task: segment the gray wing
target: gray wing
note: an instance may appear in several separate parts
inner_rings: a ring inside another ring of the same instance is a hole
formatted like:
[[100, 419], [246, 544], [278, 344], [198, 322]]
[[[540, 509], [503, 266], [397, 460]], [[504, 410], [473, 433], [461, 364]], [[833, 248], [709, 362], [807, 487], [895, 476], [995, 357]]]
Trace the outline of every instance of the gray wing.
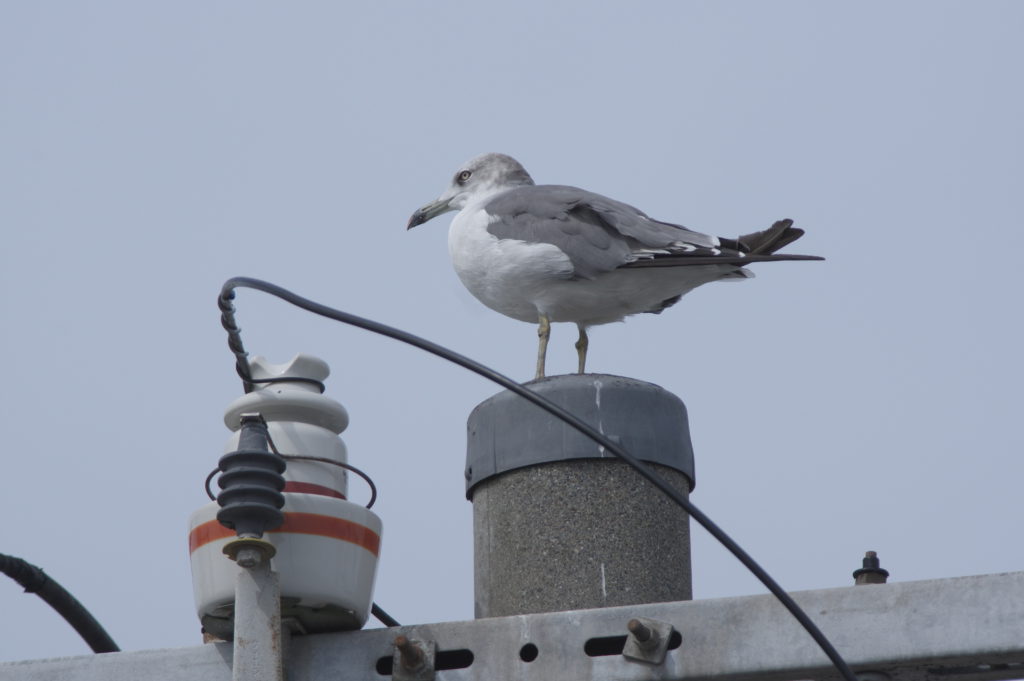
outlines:
[[[629, 264], [662, 256], [720, 257], [724, 255], [719, 238], [693, 231], [681, 226], [654, 220], [636, 208], [595, 193], [568, 186], [541, 185], [518, 187], [497, 196], [484, 205], [484, 209], [493, 219], [487, 230], [496, 237], [555, 245], [568, 256], [574, 268], [574, 276], [588, 279]], [[728, 257], [717, 261], [728, 265]], [[732, 254], [741, 257], [739, 251], [731, 250]]]

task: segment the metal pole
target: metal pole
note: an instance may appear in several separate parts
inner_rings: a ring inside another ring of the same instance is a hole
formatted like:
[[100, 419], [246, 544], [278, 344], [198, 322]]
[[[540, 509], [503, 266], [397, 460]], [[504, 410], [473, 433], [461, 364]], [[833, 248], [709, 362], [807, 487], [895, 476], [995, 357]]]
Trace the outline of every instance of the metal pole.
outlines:
[[283, 681], [282, 645], [279, 576], [271, 568], [270, 559], [257, 547], [243, 547], [238, 550], [237, 561], [242, 568], [237, 576], [234, 621], [234, 636], [232, 677], [234, 681]]

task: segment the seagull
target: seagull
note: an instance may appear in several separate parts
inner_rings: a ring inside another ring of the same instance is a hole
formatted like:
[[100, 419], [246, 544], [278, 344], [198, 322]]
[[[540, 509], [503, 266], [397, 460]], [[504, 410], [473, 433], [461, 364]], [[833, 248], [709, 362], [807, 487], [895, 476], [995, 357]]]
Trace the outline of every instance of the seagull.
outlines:
[[450, 225], [448, 245], [455, 271], [466, 288], [486, 306], [511, 318], [539, 325], [536, 379], [543, 378], [551, 322], [572, 322], [578, 326], [578, 373], [585, 373], [589, 327], [618, 321], [638, 313], [661, 313], [694, 288], [713, 281], [754, 277], [744, 266], [754, 262], [785, 260], [824, 260], [815, 256], [774, 253], [805, 234], [788, 219], [779, 220], [767, 229], [733, 239], [708, 235], [674, 224], [656, 220], [630, 205], [573, 186], [537, 185], [519, 162], [504, 153], [485, 153], [470, 160], [458, 170], [440, 197], [415, 211], [408, 222], [408, 230], [449, 211], [458, 211]]

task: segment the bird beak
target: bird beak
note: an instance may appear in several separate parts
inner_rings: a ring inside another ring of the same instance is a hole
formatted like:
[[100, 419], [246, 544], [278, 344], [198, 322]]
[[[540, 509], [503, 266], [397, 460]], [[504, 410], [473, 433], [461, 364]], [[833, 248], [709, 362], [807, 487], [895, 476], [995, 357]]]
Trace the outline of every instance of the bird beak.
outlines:
[[407, 230], [426, 222], [444, 213], [455, 209], [450, 204], [452, 196], [442, 196], [441, 198], [422, 207], [415, 211], [408, 222]]

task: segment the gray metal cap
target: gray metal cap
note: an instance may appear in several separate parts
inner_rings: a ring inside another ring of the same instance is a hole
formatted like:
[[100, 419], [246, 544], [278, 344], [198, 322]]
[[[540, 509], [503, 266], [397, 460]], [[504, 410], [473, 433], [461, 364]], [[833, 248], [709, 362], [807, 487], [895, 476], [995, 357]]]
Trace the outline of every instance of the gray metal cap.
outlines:
[[[693, 453], [685, 405], [678, 397], [656, 385], [624, 377], [599, 374], [575, 374], [550, 377], [529, 383], [528, 387], [592, 425], [643, 461], [661, 464], [680, 471], [690, 479], [691, 491], [695, 482]], [[612, 454], [565, 423], [511, 392], [503, 391], [479, 404], [468, 418], [468, 440], [466, 472], [467, 498], [471, 499], [473, 487], [484, 480], [507, 471], [543, 463], [570, 459], [615, 458]]]

